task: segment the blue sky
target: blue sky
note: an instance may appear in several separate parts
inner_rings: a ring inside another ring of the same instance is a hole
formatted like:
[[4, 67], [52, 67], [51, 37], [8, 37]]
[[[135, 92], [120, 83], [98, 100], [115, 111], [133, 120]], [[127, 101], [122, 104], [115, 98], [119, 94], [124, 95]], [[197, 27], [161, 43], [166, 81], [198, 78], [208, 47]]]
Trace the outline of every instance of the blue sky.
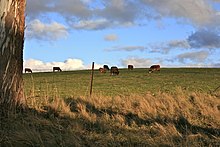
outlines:
[[26, 25], [27, 27], [25, 37], [24, 60], [24, 67], [28, 67], [33, 69], [33, 71], [51, 71], [53, 66], [59, 66], [64, 70], [72, 70], [87, 69], [91, 67], [91, 63], [95, 61], [95, 67], [98, 68], [106, 64], [110, 66], [117, 66], [124, 69], [128, 64], [132, 64], [138, 68], [147, 68], [153, 64], [159, 64], [163, 67], [220, 67], [220, 35], [220, 0], [61, 0], [27, 0], [26, 19]]

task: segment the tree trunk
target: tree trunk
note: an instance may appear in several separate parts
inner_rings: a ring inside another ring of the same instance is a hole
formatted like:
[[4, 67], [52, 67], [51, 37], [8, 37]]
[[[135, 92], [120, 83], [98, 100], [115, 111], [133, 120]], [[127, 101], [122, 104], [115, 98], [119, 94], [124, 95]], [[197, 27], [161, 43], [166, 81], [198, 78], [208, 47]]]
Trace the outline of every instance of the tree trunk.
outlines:
[[25, 18], [25, 12], [26, 0], [0, 0], [0, 112], [6, 112], [9, 110], [14, 110], [18, 107], [25, 105], [25, 99], [23, 93], [23, 80], [22, 76], [23, 66], [23, 52], [24, 40]]

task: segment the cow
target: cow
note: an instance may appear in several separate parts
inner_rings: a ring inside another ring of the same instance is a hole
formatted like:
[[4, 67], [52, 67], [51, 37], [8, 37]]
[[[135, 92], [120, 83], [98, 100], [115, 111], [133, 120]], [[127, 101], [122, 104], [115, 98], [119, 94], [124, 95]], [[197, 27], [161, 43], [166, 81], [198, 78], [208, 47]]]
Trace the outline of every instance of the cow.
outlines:
[[103, 68], [107, 71], [109, 71], [109, 69], [108, 65], [103, 65]]
[[103, 68], [99, 68], [99, 72], [102, 73], [106, 73], [106, 70]]
[[134, 66], [133, 68], [133, 65], [128, 65], [128, 70], [133, 70]]
[[160, 65], [152, 65], [149, 70], [149, 73], [151, 73], [155, 71], [160, 71]]
[[110, 75], [119, 75], [119, 71], [117, 67], [116, 66], [112, 66], [110, 70]]
[[62, 71], [60, 67], [53, 67], [53, 72], [57, 71], [60, 72]]
[[29, 68], [25, 68], [25, 73], [32, 73], [32, 70]]

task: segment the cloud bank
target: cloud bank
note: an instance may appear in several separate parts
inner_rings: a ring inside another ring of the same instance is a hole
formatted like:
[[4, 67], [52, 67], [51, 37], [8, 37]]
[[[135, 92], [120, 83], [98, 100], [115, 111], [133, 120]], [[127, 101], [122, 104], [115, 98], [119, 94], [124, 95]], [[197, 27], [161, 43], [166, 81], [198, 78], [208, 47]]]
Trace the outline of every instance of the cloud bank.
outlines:
[[177, 56], [177, 57], [179, 61], [179, 62], [184, 63], [188, 60], [193, 61], [198, 63], [199, 62], [204, 62], [207, 58], [209, 56], [209, 52], [205, 51], [199, 51], [197, 52], [191, 52], [183, 53]]
[[[83, 61], [80, 59], [74, 59], [70, 58], [62, 62], [44, 62], [40, 60], [33, 59], [25, 60], [24, 63], [24, 68], [31, 68], [33, 72], [52, 72], [53, 67], [57, 66], [61, 68], [63, 71], [80, 70], [87, 69], [91, 69], [91, 65], [84, 65]], [[103, 65], [97, 64], [95, 64], [95, 69], [97, 69]]]
[[130, 23], [134, 24], [142, 19], [149, 19], [147, 20], [156, 19], [161, 19], [167, 17], [178, 19], [188, 20], [188, 24], [190, 22], [196, 25], [201, 26], [209, 25], [215, 23], [219, 23], [218, 11], [213, 7], [212, 3], [214, 2], [218, 3], [220, 1], [212, 0], [186, 0], [182, 1], [178, 0], [162, 0], [158, 1], [148, 0], [110, 0], [101, 2], [97, 0], [89, 1], [91, 0], [66, 0], [62, 1], [54, 0], [37, 0], [27, 0], [27, 13], [30, 18], [36, 17], [44, 15], [48, 13], [55, 13], [65, 18], [67, 22], [75, 23], [80, 20], [90, 20], [95, 18], [100, 19], [105, 19], [111, 22], [117, 22], [120, 24]]

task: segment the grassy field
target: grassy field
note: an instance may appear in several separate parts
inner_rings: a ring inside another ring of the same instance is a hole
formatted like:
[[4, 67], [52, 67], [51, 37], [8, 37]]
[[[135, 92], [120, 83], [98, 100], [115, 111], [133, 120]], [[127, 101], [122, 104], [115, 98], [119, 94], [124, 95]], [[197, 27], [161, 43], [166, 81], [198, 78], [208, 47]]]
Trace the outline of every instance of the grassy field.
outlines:
[[[184, 90], [191, 92], [197, 91], [206, 93], [215, 90], [220, 84], [220, 69], [206, 68], [178, 68], [174, 69], [162, 69], [161, 72], [156, 72], [152, 74], [148, 74], [147, 69], [134, 69], [133, 71], [129, 71], [126, 69], [121, 69], [119, 76], [110, 76], [110, 73], [102, 74], [96, 70], [94, 74], [93, 93], [97, 95], [117, 96], [122, 95], [122, 96], [129, 95], [133, 94], [144, 95], [148, 92], [152, 92], [154, 93], [161, 92], [165, 92], [172, 93], [177, 87], [181, 87]], [[27, 96], [33, 95], [42, 97], [46, 95], [51, 96], [58, 95], [63, 98], [83, 96], [88, 96], [90, 89], [90, 77], [91, 71], [87, 70], [82, 71], [69, 71], [58, 73], [42, 73], [26, 74], [24, 75], [25, 87], [25, 92]]]
[[6, 118], [1, 117], [0, 128], [0, 146], [62, 146], [60, 147], [72, 146], [150, 146], [220, 146], [220, 87], [220, 69], [180, 68], [174, 69], [161, 69], [161, 71], [156, 73], [148, 74], [147, 69], [135, 69], [131, 72], [126, 69], [120, 69], [120, 76], [110, 76], [109, 73], [101, 74], [96, 70], [94, 74], [93, 93], [91, 97], [89, 96], [90, 84], [90, 75], [91, 71], [87, 70], [79, 71], [69, 71], [58, 73], [42, 73], [24, 74], [25, 94], [27, 102], [27, 111], [22, 111], [14, 112]]

